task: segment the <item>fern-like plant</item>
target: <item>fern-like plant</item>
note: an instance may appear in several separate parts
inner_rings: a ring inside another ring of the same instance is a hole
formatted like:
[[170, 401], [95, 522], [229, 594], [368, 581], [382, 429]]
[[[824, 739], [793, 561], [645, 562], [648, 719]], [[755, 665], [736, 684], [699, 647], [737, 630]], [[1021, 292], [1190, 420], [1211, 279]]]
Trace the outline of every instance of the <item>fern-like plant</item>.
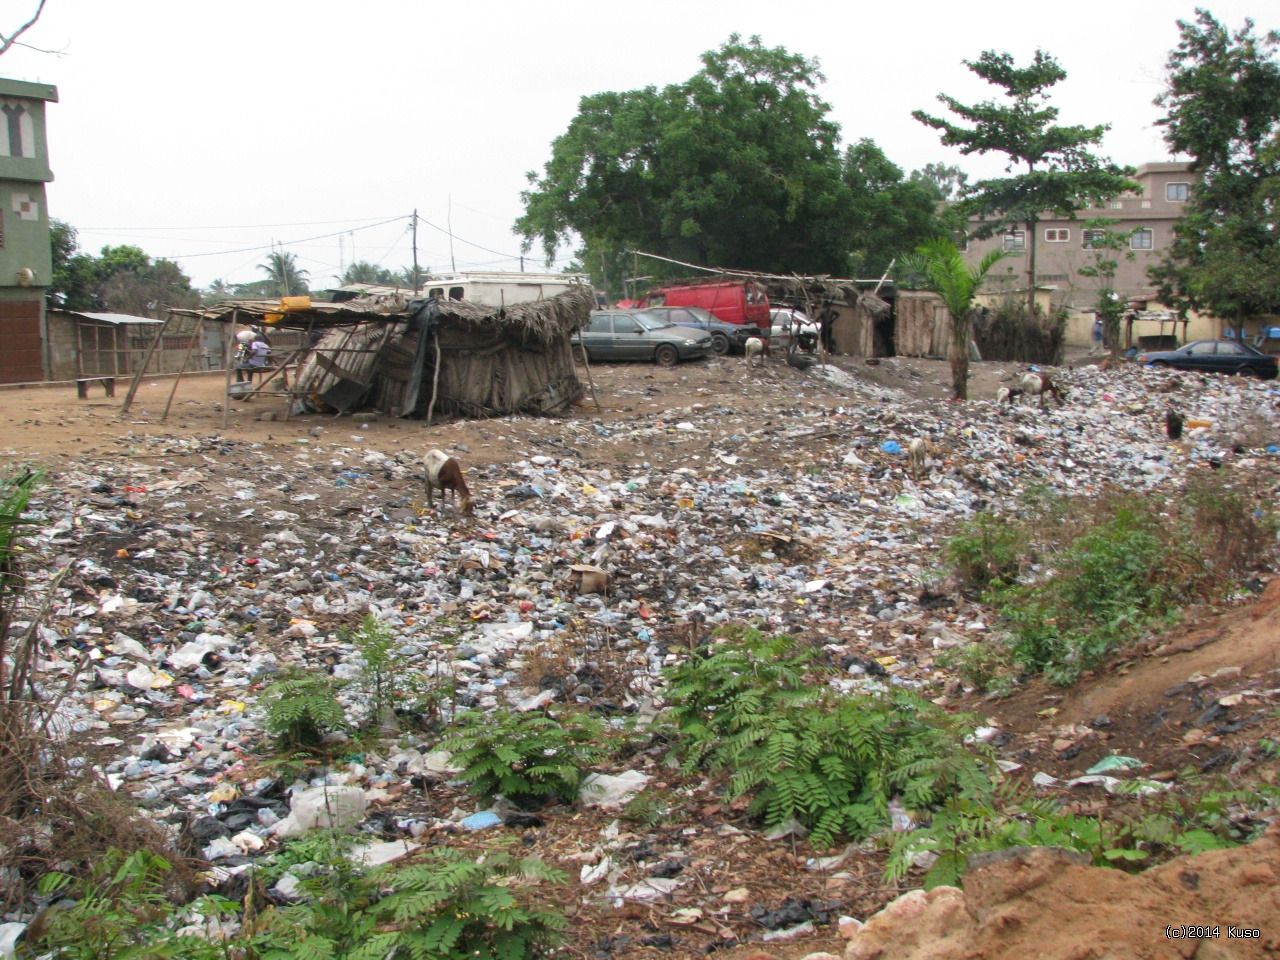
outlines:
[[471, 794], [487, 799], [499, 794], [516, 803], [536, 803], [552, 796], [569, 802], [576, 796], [583, 770], [606, 754], [601, 742], [604, 727], [597, 719], [585, 714], [567, 713], [556, 719], [538, 712], [522, 713], [509, 709], [502, 709], [487, 713], [467, 710], [456, 717], [454, 730], [440, 742], [440, 748], [451, 752], [455, 763], [462, 768], [461, 778], [469, 783]]
[[316, 748], [327, 734], [344, 730], [347, 726], [344, 709], [337, 699], [335, 682], [328, 675], [293, 671], [264, 691], [265, 715], [264, 726], [282, 749]]

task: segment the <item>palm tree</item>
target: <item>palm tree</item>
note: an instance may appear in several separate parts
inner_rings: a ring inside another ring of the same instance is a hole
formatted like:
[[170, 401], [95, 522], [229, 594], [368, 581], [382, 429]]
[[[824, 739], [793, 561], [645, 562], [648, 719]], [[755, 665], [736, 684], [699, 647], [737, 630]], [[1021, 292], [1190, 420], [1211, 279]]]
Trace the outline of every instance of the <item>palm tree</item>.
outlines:
[[267, 273], [271, 281], [276, 285], [278, 294], [284, 296], [307, 294], [309, 271], [297, 267], [296, 255], [279, 251], [272, 251], [268, 256], [266, 263], [259, 264], [257, 268]]
[[955, 242], [938, 236], [918, 247], [915, 254], [904, 259], [903, 272], [922, 275], [925, 279], [925, 286], [940, 295], [952, 321], [951, 361], [954, 399], [966, 401], [970, 343], [972, 335], [972, 309], [973, 301], [985, 277], [995, 264], [1010, 254], [1000, 249], [989, 251], [976, 267], [969, 267]]
[[392, 270], [367, 261], [356, 261], [347, 266], [341, 278], [342, 285], [361, 284], [393, 286], [403, 285], [400, 281], [400, 277]]

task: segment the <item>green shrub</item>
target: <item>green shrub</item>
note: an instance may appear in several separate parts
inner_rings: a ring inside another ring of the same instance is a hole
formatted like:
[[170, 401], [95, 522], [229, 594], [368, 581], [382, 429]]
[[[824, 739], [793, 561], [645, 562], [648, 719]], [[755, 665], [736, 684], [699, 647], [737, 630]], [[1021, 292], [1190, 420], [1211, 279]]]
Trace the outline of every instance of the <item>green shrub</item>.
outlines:
[[[226, 960], [222, 945], [197, 936], [177, 935], [171, 923], [179, 909], [172, 904], [167, 878], [172, 866], [160, 857], [142, 850], [127, 856], [119, 850], [109, 850], [88, 880], [81, 881], [61, 873], [47, 873], [40, 884], [42, 894], [59, 894], [70, 907], [49, 907], [43, 915], [47, 922], [35, 925], [40, 931], [29, 930], [23, 956], [47, 953], [68, 960], [113, 960], [117, 958], [137, 957], [149, 960]], [[221, 898], [209, 897], [197, 902], [192, 909], [206, 918], [233, 912], [235, 905]]]
[[[1071, 498], [1031, 490], [1015, 518], [979, 517], [962, 525], [943, 547], [944, 562], [965, 587], [983, 590], [1007, 636], [1007, 659], [1064, 684], [1073, 681], [1081, 672], [1123, 649], [1153, 623], [1176, 614], [1178, 607], [1197, 600], [1214, 600], [1235, 590], [1241, 577], [1264, 558], [1274, 541], [1275, 523], [1243, 494], [1211, 479], [1197, 478], [1183, 491], [1167, 495], [1108, 490], [1093, 498]], [[997, 669], [988, 683], [1004, 682], [1009, 673]], [[988, 666], [976, 659], [969, 664], [977, 676]]]
[[537, 712], [521, 713], [507, 708], [491, 712], [465, 711], [455, 718], [455, 729], [438, 745], [453, 754], [453, 761], [464, 769], [460, 777], [469, 783], [471, 794], [487, 799], [499, 794], [516, 803], [536, 803], [552, 796], [571, 802], [576, 797], [583, 770], [606, 754], [602, 745], [603, 723], [587, 714], [567, 713], [555, 718]]
[[311, 749], [319, 746], [327, 734], [345, 730], [347, 726], [344, 709], [337, 699], [335, 681], [326, 674], [293, 671], [266, 689], [263, 695], [266, 713], [264, 727], [275, 739], [282, 749], [304, 748]]
[[728, 797], [751, 796], [750, 811], [770, 827], [794, 820], [813, 831], [813, 844], [823, 847], [841, 836], [863, 837], [886, 822], [889, 800], [900, 796], [908, 806], [929, 806], [955, 793], [981, 795], [989, 788], [989, 760], [966, 749], [962, 738], [974, 725], [964, 716], [950, 716], [911, 692], [893, 689], [881, 694], [839, 695], [825, 685], [836, 673], [829, 668], [800, 669], [810, 661], [789, 637], [766, 640], [753, 632], [738, 643], [726, 643], [667, 670], [666, 699], [673, 705], [664, 712], [681, 733], [674, 752], [686, 763], [732, 770]]

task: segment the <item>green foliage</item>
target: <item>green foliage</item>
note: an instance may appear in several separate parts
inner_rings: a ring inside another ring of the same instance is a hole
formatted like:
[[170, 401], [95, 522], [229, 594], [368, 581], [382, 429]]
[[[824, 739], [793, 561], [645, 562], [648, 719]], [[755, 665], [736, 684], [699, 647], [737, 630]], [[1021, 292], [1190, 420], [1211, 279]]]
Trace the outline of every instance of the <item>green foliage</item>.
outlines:
[[1161, 299], [1178, 306], [1195, 308], [1235, 322], [1241, 329], [1248, 318], [1280, 310], [1280, 230], [1276, 201], [1280, 196], [1280, 149], [1276, 119], [1280, 114], [1280, 32], [1254, 35], [1252, 19], [1233, 34], [1204, 10], [1198, 10], [1195, 22], [1179, 21], [1180, 41], [1167, 62], [1167, 85], [1155, 102], [1168, 111], [1159, 121], [1171, 152], [1191, 156], [1195, 181], [1164, 262], [1150, 272], [1161, 284]]
[[366, 874], [329, 872], [303, 884], [315, 900], [282, 910], [256, 940], [259, 960], [381, 960], [392, 955], [437, 960], [523, 960], [544, 955], [566, 925], [563, 915], [536, 905], [531, 885], [538, 882], [564, 882], [564, 875], [535, 860], [516, 860], [504, 852], [488, 852], [478, 862], [463, 852], [442, 848], [430, 851], [410, 866], [385, 868]]
[[972, 338], [972, 305], [984, 278], [997, 263], [1010, 254], [1002, 250], [990, 250], [976, 266], [970, 266], [954, 242], [943, 237], [936, 237], [917, 247], [914, 255], [902, 259], [899, 276], [916, 274], [922, 278], [926, 287], [937, 292], [944, 302], [952, 321], [951, 363], [953, 379], [953, 397], [958, 400], [966, 400], [970, 342]]
[[533, 885], [544, 882], [564, 883], [564, 875], [535, 860], [517, 860], [501, 851], [487, 853], [477, 862], [466, 854], [445, 848], [427, 852], [410, 865], [386, 867], [360, 874], [327, 838], [323, 846], [292, 844], [287, 849], [322, 865], [322, 871], [303, 885], [311, 900], [261, 914], [224, 942], [174, 932], [181, 923], [234, 912], [235, 905], [219, 898], [205, 898], [185, 909], [175, 906], [164, 886], [169, 863], [141, 852], [129, 857], [112, 850], [92, 879], [84, 883], [60, 874], [49, 874], [41, 885], [44, 893], [71, 897], [70, 905], [49, 908], [43, 930], [20, 947], [24, 959], [39, 952], [73, 960], [224, 960], [231, 956], [262, 960], [381, 960], [393, 956], [459, 960], [532, 960], [554, 946], [566, 924], [562, 915], [535, 903]]
[[56, 309], [101, 311], [108, 310], [142, 316], [155, 316], [165, 307], [193, 307], [199, 305], [199, 296], [191, 288], [190, 280], [175, 262], [164, 259], [154, 260], [140, 248], [128, 245], [103, 246], [100, 258], [78, 251], [78, 237], [74, 227], [61, 221], [51, 220], [52, 274], [46, 293], [47, 306]]
[[1055, 846], [1086, 853], [1096, 866], [1145, 867], [1156, 858], [1238, 846], [1253, 839], [1265, 826], [1264, 816], [1280, 799], [1280, 790], [1270, 786], [1262, 791], [1215, 787], [1190, 778], [1176, 791], [1163, 791], [1139, 780], [1130, 784], [1136, 802], [1131, 809], [1115, 808], [1104, 817], [1085, 816], [1063, 810], [1058, 799], [1037, 797], [1024, 788], [1006, 785], [984, 798], [959, 796], [946, 801], [927, 825], [894, 837], [884, 879], [897, 883], [911, 871], [914, 859], [924, 852], [936, 856], [925, 876], [924, 887], [961, 884], [968, 858], [978, 853], [1021, 846]]
[[772, 271], [848, 275], [850, 237], [871, 237], [856, 257], [878, 271], [896, 253], [937, 231], [928, 191], [910, 182], [867, 140], [841, 154], [839, 126], [830, 119], [830, 107], [813, 92], [823, 81], [817, 61], [734, 34], [720, 48], [702, 55], [702, 69], [684, 83], [584, 96], [566, 132], [557, 137], [541, 175], [529, 172], [530, 189], [522, 195], [526, 210], [515, 226], [528, 249], [539, 243], [550, 265], [560, 246], [581, 243], [578, 258], [601, 287], [618, 291], [635, 270], [631, 251], [645, 251], [692, 263]]
[[[988, 100], [970, 107], [942, 93], [937, 98], [968, 127], [918, 110], [911, 114], [919, 121], [940, 131], [943, 145], [960, 147], [962, 155], [1000, 153], [1008, 157], [1008, 168], [1023, 167], [1025, 172], [1006, 177], [982, 180], [965, 187], [961, 206], [965, 214], [985, 220], [975, 235], [986, 238], [1014, 223], [1026, 224], [1029, 237], [1035, 238], [1037, 221], [1045, 211], [1061, 217], [1074, 217], [1076, 211], [1137, 187], [1126, 177], [1133, 172], [1095, 156], [1089, 149], [1099, 144], [1109, 126], [1060, 126], [1055, 123], [1059, 111], [1047, 103], [1048, 90], [1067, 76], [1053, 57], [1037, 49], [1031, 65], [1018, 68], [1010, 54], [984, 51], [977, 61], [964, 61], [973, 73], [1002, 91], [1003, 101]], [[1027, 310], [1034, 312], [1036, 242], [1029, 243]]]
[[[1134, 640], [1150, 624], [1194, 600], [1211, 600], [1227, 594], [1271, 547], [1275, 525], [1240, 491], [1203, 479], [1166, 499], [1158, 493], [1134, 494], [1109, 490], [1095, 500], [1033, 494], [1017, 518], [980, 517], [963, 525], [942, 547], [945, 561], [964, 587], [985, 592], [985, 599], [994, 606], [1007, 638], [987, 640], [981, 658], [972, 662], [971, 681], [984, 671], [992, 674], [985, 687], [1008, 676], [1001, 663], [1047, 673], [1054, 681], [1066, 683]], [[1034, 567], [1039, 558], [1052, 558], [1052, 565], [1042, 570]]]
[[491, 712], [466, 711], [456, 716], [454, 730], [440, 742], [440, 748], [452, 752], [454, 762], [463, 768], [461, 778], [470, 784], [470, 793], [487, 799], [499, 794], [516, 803], [536, 803], [552, 796], [571, 802], [576, 797], [583, 770], [606, 754], [601, 742], [604, 727], [597, 719], [585, 714], [564, 714], [557, 718], [536, 712], [522, 713], [508, 708]]
[[965, 749], [961, 740], [972, 725], [964, 716], [950, 716], [912, 693], [896, 689], [880, 694], [840, 696], [825, 686], [819, 668], [804, 669], [810, 660], [788, 636], [767, 639], [750, 630], [741, 641], [721, 644], [705, 655], [700, 652], [667, 670], [666, 713], [681, 733], [676, 749], [687, 767], [727, 768], [732, 771], [728, 797], [751, 796], [750, 810], [769, 827], [795, 820], [812, 830], [812, 843], [821, 847], [841, 836], [864, 836], [885, 822], [889, 800], [898, 796], [909, 806], [928, 806], [952, 794], [981, 795], [989, 785], [985, 760]]
[[258, 265], [258, 269], [266, 273], [272, 296], [304, 295], [308, 293], [308, 271], [298, 267], [296, 254], [273, 250], [268, 256], [266, 262]]
[[1127, 305], [1115, 292], [1114, 285], [1121, 256], [1130, 261], [1135, 260], [1135, 254], [1129, 248], [1129, 235], [1109, 229], [1122, 222], [1115, 218], [1095, 217], [1084, 221], [1084, 229], [1089, 236], [1088, 247], [1094, 260], [1077, 271], [1082, 277], [1097, 279], [1097, 314], [1103, 325], [1104, 341], [1110, 344], [1113, 358], [1120, 354], [1120, 327]]
[[394, 655], [395, 635], [385, 623], [373, 614], [367, 614], [351, 639], [360, 654], [362, 662], [359, 683], [371, 699], [370, 720], [376, 723], [394, 726], [397, 702], [404, 696], [411, 685], [413, 677], [397, 669], [397, 661]]
[[329, 675], [294, 671], [266, 689], [263, 695], [266, 711], [264, 727], [274, 737], [281, 748], [313, 748], [318, 747], [326, 734], [344, 730], [347, 724], [343, 708], [337, 699], [335, 683]]
[[[49, 873], [41, 881], [41, 893], [70, 897], [70, 906], [55, 905], [46, 910], [42, 933], [28, 936], [22, 957], [48, 953], [67, 960], [226, 960], [222, 945], [197, 936], [176, 934], [171, 923], [176, 911], [166, 887], [166, 877], [172, 867], [161, 857], [141, 851], [128, 856], [114, 849], [106, 854], [91, 878], [83, 882], [61, 873]], [[193, 904], [192, 913], [206, 918], [228, 912], [231, 905], [221, 898], [210, 897]]]

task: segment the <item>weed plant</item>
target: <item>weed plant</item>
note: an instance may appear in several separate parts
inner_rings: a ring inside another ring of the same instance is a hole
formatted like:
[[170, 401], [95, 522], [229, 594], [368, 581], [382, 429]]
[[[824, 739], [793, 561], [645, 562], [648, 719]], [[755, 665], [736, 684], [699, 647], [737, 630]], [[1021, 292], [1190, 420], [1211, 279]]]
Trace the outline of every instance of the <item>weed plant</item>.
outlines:
[[491, 712], [465, 711], [457, 716], [453, 731], [440, 742], [441, 749], [450, 751], [473, 795], [488, 799], [500, 794], [516, 804], [536, 805], [553, 796], [568, 802], [576, 797], [584, 769], [602, 758], [607, 753], [602, 743], [604, 725], [588, 714], [568, 712], [556, 718], [537, 712], [522, 713], [509, 708]]
[[794, 820], [812, 830], [812, 843], [821, 848], [841, 837], [863, 837], [886, 824], [889, 800], [900, 796], [909, 807], [927, 807], [953, 795], [982, 796], [990, 789], [990, 758], [966, 749], [962, 738], [974, 727], [967, 717], [948, 715], [911, 692], [893, 689], [878, 694], [840, 695], [826, 684], [836, 672], [818, 665], [788, 637], [769, 638], [749, 630], [738, 640], [724, 642], [667, 670], [667, 716], [680, 732], [675, 751], [686, 767], [699, 766], [732, 770], [727, 797], [751, 796], [750, 811], [771, 828]]
[[337, 686], [333, 678], [325, 674], [295, 670], [265, 689], [263, 697], [266, 712], [264, 727], [275, 739], [281, 750], [316, 750], [328, 734], [346, 730], [348, 725], [343, 707], [337, 698]]
[[1043, 672], [1058, 683], [1072, 683], [1080, 673], [1128, 646], [1155, 623], [1176, 616], [1177, 609], [1191, 602], [1216, 600], [1234, 591], [1242, 577], [1264, 560], [1275, 538], [1275, 522], [1240, 492], [1201, 477], [1173, 496], [1109, 490], [1090, 500], [1031, 492], [1016, 517], [981, 516], [961, 526], [943, 547], [944, 562], [963, 588], [979, 592], [995, 609], [1005, 639], [986, 642], [990, 649], [952, 654], [952, 662], [970, 671], [964, 680], [995, 689], [1015, 671]]

